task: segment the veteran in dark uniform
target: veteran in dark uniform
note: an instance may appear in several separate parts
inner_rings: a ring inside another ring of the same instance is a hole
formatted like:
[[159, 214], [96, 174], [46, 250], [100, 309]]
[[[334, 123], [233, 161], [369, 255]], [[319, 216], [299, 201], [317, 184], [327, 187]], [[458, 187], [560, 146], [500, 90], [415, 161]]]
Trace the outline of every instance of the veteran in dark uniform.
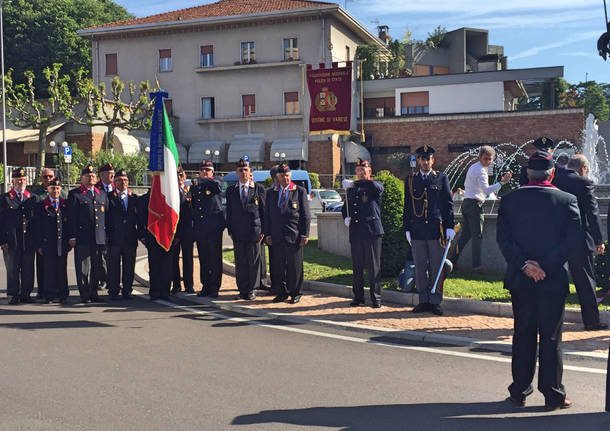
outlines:
[[[547, 152], [550, 154], [552, 154], [555, 147], [555, 142], [551, 138], [547, 137], [540, 137], [531, 143], [536, 149], [536, 151], [540, 151]], [[519, 179], [520, 186], [526, 185], [529, 181], [527, 173], [527, 165], [521, 167]], [[551, 183], [555, 184], [555, 179], [566, 171], [565, 167], [556, 163], [554, 163], [555, 169], [554, 176]]]
[[[277, 295], [285, 290], [285, 279], [282, 283], [281, 287], [277, 287], [277, 281], [274, 280], [273, 261], [273, 247], [268, 245], [267, 246], [265, 240], [261, 245], [261, 285], [262, 283], [262, 279], [266, 277], [267, 266], [265, 260], [265, 245], [266, 245], [268, 252], [270, 283], [270, 290], [272, 294]], [[268, 191], [272, 189], [279, 184], [277, 178], [277, 173], [278, 165], [275, 165], [270, 168], [270, 176], [273, 181], [272, 186], [265, 189], [265, 196], [267, 196]]]
[[[108, 163], [99, 168], [99, 173], [100, 179], [95, 186], [102, 192], [109, 194], [115, 189], [114, 183], [115, 171], [112, 164]], [[108, 288], [108, 262], [109, 258], [108, 253], [108, 249], [104, 249], [102, 253], [102, 262], [99, 283], [100, 281], [100, 287], [104, 287]]]
[[213, 162], [204, 160], [201, 164], [197, 185], [191, 188], [193, 227], [193, 236], [197, 245], [200, 267], [200, 278], [202, 285], [202, 289], [197, 296], [204, 296], [217, 297], [221, 286], [222, 274], [222, 237], [225, 226], [225, 218], [222, 203], [222, 186], [221, 181], [214, 177]]
[[[173, 253], [173, 274], [171, 294], [176, 295], [181, 289], [181, 281], [183, 281], [186, 293], [194, 293], [193, 284], [193, 244], [194, 246], [193, 233], [192, 200], [189, 187], [185, 185], [186, 175], [181, 165], [178, 168], [178, 178], [180, 197], [180, 214], [176, 234], [179, 240], [176, 244]], [[180, 269], [180, 251], [182, 251], [182, 276]]]
[[12, 173], [12, 189], [0, 197], [0, 246], [3, 251], [7, 277], [7, 294], [10, 298], [9, 304], [15, 305], [20, 302], [29, 303], [36, 302], [30, 297], [34, 283], [34, 261], [35, 247], [32, 222], [36, 205], [39, 201], [38, 196], [32, 194], [26, 189], [27, 181], [25, 170], [17, 167]]
[[442, 259], [446, 242], [453, 239], [455, 235], [454, 226], [453, 203], [449, 182], [447, 175], [433, 170], [435, 149], [426, 145], [416, 150], [419, 171], [405, 178], [405, 196], [403, 216], [403, 226], [407, 240], [411, 245], [415, 268], [415, 282], [419, 297], [419, 303], [412, 311], [418, 313], [429, 311], [437, 315], [442, 315], [443, 311], [440, 305], [443, 297], [442, 276], [433, 294], [432, 288], [440, 267], [444, 263]]
[[233, 241], [236, 271], [236, 280], [240, 299], [251, 300], [255, 299], [255, 290], [260, 279], [260, 261], [261, 249], [260, 244], [264, 236], [264, 216], [265, 192], [263, 186], [254, 182], [251, 177], [249, 158], [245, 156], [237, 162], [236, 170], [238, 182], [230, 186], [226, 192], [227, 222], [228, 232]]
[[56, 300], [62, 304], [66, 304], [69, 293], [67, 275], [67, 257], [70, 250], [67, 233], [68, 215], [67, 201], [61, 195], [63, 187], [60, 180], [54, 179], [47, 182], [47, 197], [37, 205], [33, 221], [38, 255], [43, 257], [44, 272], [44, 299], [46, 303]]
[[303, 248], [308, 242], [310, 223], [310, 213], [307, 192], [304, 188], [295, 184], [291, 180], [291, 171], [287, 164], [283, 163], [278, 166], [277, 174], [278, 184], [266, 192], [265, 203], [265, 218], [264, 225], [266, 243], [273, 247], [273, 261], [272, 268], [274, 272], [273, 281], [279, 290], [272, 302], [282, 302], [291, 297], [290, 303], [295, 304], [300, 301], [303, 281]]
[[70, 191], [68, 201], [68, 226], [69, 244], [74, 250], [76, 276], [81, 302], [102, 302], [97, 293], [97, 289], [102, 273], [102, 254], [105, 249], [107, 241], [106, 234], [106, 215], [108, 208], [108, 195], [95, 186], [96, 176], [94, 169], [91, 165], [87, 165], [81, 172], [81, 186]]
[[[114, 186], [112, 191], [108, 193], [108, 211], [106, 215], [106, 230], [108, 242], [107, 252], [108, 262], [108, 281], [109, 299], [114, 300], [118, 299], [119, 291], [124, 299], [131, 299], [132, 288], [134, 277], [136, 254], [138, 242], [138, 230], [137, 203], [138, 197], [129, 190], [129, 180], [125, 169], [119, 169], [114, 178]], [[120, 281], [123, 287], [120, 289]]]
[[[53, 170], [49, 168], [44, 168], [41, 173], [40, 178], [40, 183], [29, 188], [32, 193], [38, 196], [39, 200], [42, 201], [48, 196], [48, 186], [51, 181], [55, 179], [55, 174]], [[37, 292], [36, 299], [45, 299], [44, 288], [44, 269], [43, 256], [37, 253], [36, 256], [36, 272]], [[62, 187], [60, 197], [67, 200], [68, 195], [67, 190]]]
[[580, 215], [576, 197], [553, 186], [550, 181], [554, 172], [554, 164], [551, 154], [544, 152], [536, 152], [530, 158], [528, 164], [529, 184], [504, 196], [500, 203], [497, 225], [497, 241], [507, 265], [503, 286], [510, 291], [514, 317], [514, 331], [512, 347], [512, 384], [508, 387], [510, 394], [509, 401], [518, 406], [524, 406], [526, 397], [533, 392], [531, 384], [535, 373], [537, 354], [539, 358], [538, 389], [545, 396], [545, 405], [548, 410], [571, 407], [562, 382], [562, 356], [560, 348], [561, 332], [566, 297], [569, 291], [568, 275], [565, 265], [571, 252], [580, 245]]
[[346, 189], [346, 199], [342, 211], [345, 224], [349, 229], [349, 236], [353, 268], [353, 287], [354, 299], [349, 306], [353, 307], [365, 305], [364, 294], [364, 271], [366, 267], [369, 277], [371, 304], [373, 308], [381, 308], [381, 263], [382, 239], [384, 232], [381, 221], [380, 210], [381, 201], [384, 188], [380, 182], [372, 180], [372, 169], [369, 161], [359, 159], [356, 168], [357, 181], [344, 180], [344, 185]]
[[[172, 275], [173, 255], [174, 244], [168, 252], [162, 248], [148, 229], [149, 204], [150, 200], [150, 190], [145, 195], [138, 197], [137, 206], [138, 224], [139, 240], [146, 246], [148, 254], [149, 280], [149, 294], [150, 300], [157, 300], [159, 299], [168, 300], [170, 296], [170, 287]], [[173, 241], [177, 241], [176, 237]]]

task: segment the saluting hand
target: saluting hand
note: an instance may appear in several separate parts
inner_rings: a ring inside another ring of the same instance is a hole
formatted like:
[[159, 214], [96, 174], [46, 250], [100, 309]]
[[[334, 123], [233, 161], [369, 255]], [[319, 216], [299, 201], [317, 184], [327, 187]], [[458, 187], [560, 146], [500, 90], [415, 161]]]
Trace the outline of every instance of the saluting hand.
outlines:
[[596, 246], [596, 254], [599, 255], [604, 254], [605, 250], [605, 245], [603, 244], [601, 244]]

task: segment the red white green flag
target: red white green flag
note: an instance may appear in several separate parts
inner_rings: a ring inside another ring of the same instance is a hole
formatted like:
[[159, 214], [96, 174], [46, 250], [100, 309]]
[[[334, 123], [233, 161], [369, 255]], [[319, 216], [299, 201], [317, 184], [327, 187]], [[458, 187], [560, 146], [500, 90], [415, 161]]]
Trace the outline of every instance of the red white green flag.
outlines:
[[179, 157], [171, 126], [164, 106], [163, 99], [168, 97], [167, 92], [159, 92], [151, 93], [151, 97], [155, 102], [151, 131], [149, 169], [153, 175], [149, 203], [149, 210], [147, 227], [149, 232], [155, 237], [157, 242], [164, 250], [169, 251], [175, 235], [177, 225], [179, 220], [180, 202], [179, 188], [177, 178], [177, 169], [179, 161]]

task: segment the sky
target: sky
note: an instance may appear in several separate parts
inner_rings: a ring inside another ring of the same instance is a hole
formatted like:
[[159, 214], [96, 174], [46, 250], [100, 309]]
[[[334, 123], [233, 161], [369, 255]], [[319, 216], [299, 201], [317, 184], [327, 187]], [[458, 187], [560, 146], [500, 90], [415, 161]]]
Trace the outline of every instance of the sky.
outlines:
[[[489, 29], [489, 44], [502, 45], [508, 58], [508, 65], [510, 69], [564, 65], [564, 78], [572, 84], [587, 80], [610, 83], [610, 58], [606, 62], [597, 54], [597, 39], [605, 30], [603, 0], [376, 0], [335, 0], [351, 15], [376, 35], [376, 25], [389, 25], [391, 37], [401, 39], [409, 29], [412, 33], [412, 38], [424, 40], [439, 25], [449, 31], [462, 27]], [[214, 2], [207, 0], [114, 0], [136, 16], [140, 17]]]

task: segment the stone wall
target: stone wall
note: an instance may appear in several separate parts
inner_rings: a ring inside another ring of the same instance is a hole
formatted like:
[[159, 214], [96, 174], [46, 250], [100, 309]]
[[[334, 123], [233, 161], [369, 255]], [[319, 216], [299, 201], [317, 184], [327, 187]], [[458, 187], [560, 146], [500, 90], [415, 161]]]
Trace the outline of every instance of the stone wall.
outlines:
[[[365, 132], [367, 136], [367, 147], [371, 151], [375, 170], [390, 169], [386, 159], [392, 152], [390, 147], [404, 147], [410, 147], [410, 152], [414, 153], [415, 149], [426, 144], [433, 146], [436, 151], [436, 165], [440, 168], [447, 166], [460, 152], [449, 152], [449, 144], [491, 144], [512, 143], [518, 145], [541, 136], [548, 136], [555, 140], [566, 139], [573, 143], [580, 143], [585, 120], [583, 109], [564, 109], [562, 110], [524, 111], [454, 115], [435, 115], [415, 117], [401, 117], [365, 120]], [[400, 177], [404, 176], [407, 172], [399, 172]], [[530, 148], [525, 151], [534, 151]]]
[[309, 160], [307, 164], [307, 168], [309, 172], [314, 172], [324, 176], [331, 175], [331, 177], [326, 177], [332, 179], [331, 184], [323, 184], [323, 186], [331, 186], [341, 169], [340, 148], [339, 143], [335, 144], [329, 140], [321, 140], [319, 141], [309, 141], [309, 146], [308, 150]]

